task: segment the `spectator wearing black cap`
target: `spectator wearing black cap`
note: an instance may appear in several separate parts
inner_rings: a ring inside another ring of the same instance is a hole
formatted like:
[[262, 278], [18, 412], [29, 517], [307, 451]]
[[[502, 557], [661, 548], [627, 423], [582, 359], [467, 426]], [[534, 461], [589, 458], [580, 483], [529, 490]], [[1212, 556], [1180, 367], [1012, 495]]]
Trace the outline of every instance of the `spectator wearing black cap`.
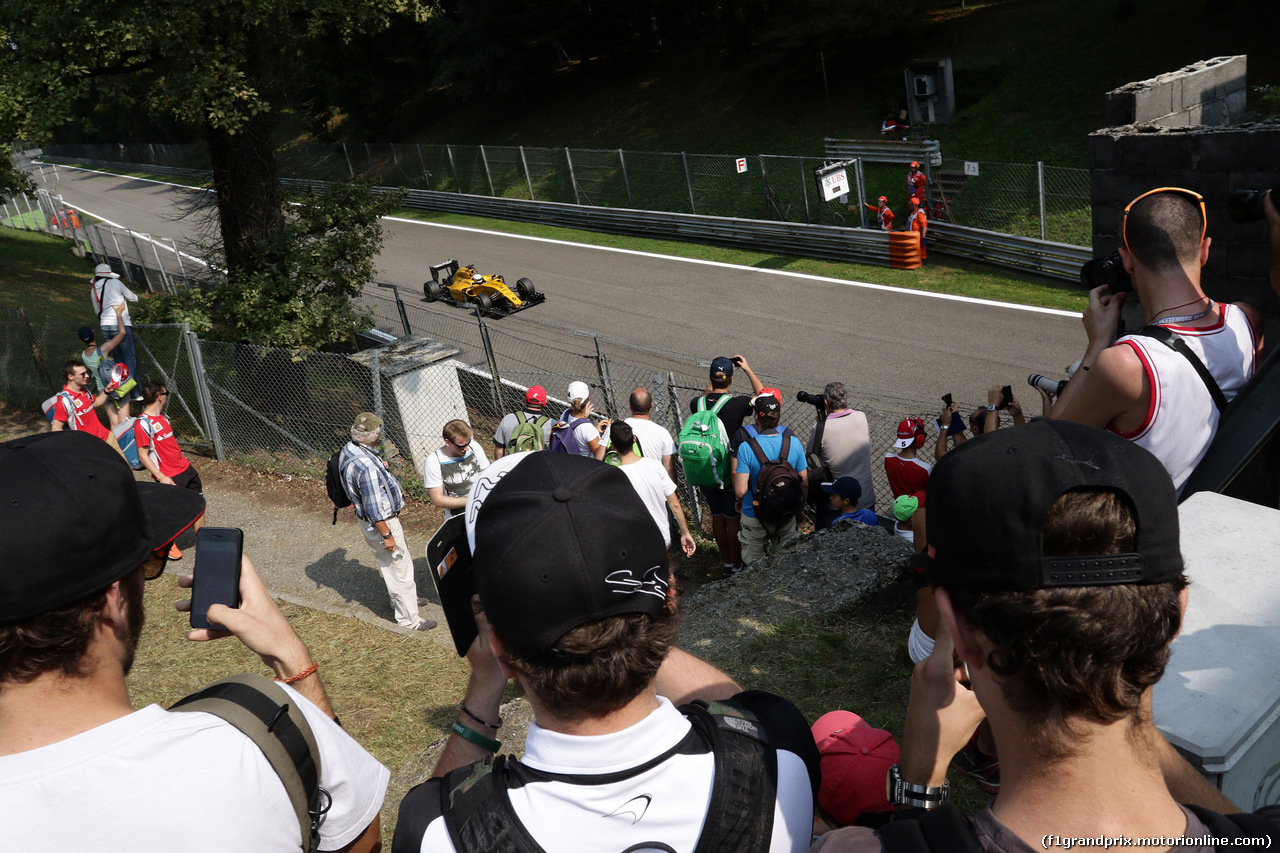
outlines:
[[382, 436], [383, 420], [372, 413], [365, 412], [358, 415], [351, 428], [351, 439], [341, 451], [339, 466], [345, 489], [352, 502], [355, 514], [388, 591], [396, 623], [410, 630], [429, 630], [437, 626], [436, 620], [419, 618], [419, 603], [412, 559], [398, 516], [405, 502], [402, 488], [376, 448]]
[[[1151, 722], [1151, 690], [1164, 671], [1188, 598], [1179, 545], [1177, 500], [1168, 472], [1152, 454], [1106, 431], [1065, 422], [1042, 421], [968, 442], [942, 458], [928, 484], [928, 550], [914, 558], [935, 585], [942, 620], [934, 651], [914, 674], [899, 763], [889, 774], [894, 803], [934, 809], [950, 798], [945, 775], [950, 758], [969, 742], [985, 710], [998, 750], [1003, 784], [993, 805], [971, 818], [943, 805], [950, 813], [921, 817], [936, 830], [896, 820], [878, 833], [855, 827], [827, 834], [814, 848], [816, 853], [918, 849], [905, 840], [923, 829], [935, 849], [1017, 851], [1063, 846], [1055, 839], [1108, 837], [1177, 839], [1179, 847], [1194, 837], [1225, 835], [1211, 811], [1193, 812], [1178, 803], [1224, 812], [1239, 811], [1180, 757]], [[1252, 818], [1243, 835], [1280, 837], [1280, 807], [1263, 809], [1272, 820]]]
[[[411, 791], [401, 804], [392, 852], [513, 849], [512, 838], [521, 839], [520, 848], [552, 851], [742, 849], [735, 841], [763, 840], [768, 851], [804, 851], [809, 843], [819, 760], [812, 735], [797, 709], [778, 697], [756, 691], [742, 693], [729, 676], [672, 645], [680, 619], [662, 537], [623, 472], [592, 460], [553, 452], [506, 456], [481, 474], [465, 511], [478, 596], [480, 635], [467, 654], [473, 670], [463, 703], [432, 779]], [[519, 682], [534, 711], [522, 758], [497, 758], [501, 697], [511, 677]], [[689, 702], [727, 699], [731, 706], [712, 706], [722, 723], [716, 724]], [[737, 715], [748, 709], [758, 723]]]
[[862, 496], [862, 489], [857, 479], [848, 476], [838, 478], [832, 482], [822, 483], [820, 487], [823, 492], [830, 496], [830, 508], [836, 515], [828, 526], [833, 526], [839, 522], [850, 520], [873, 526], [879, 526], [879, 519], [873, 511], [859, 508], [858, 504]]
[[781, 520], [767, 521], [760, 518], [755, 502], [758, 476], [764, 464], [750, 446], [740, 446], [750, 439], [756, 441], [767, 460], [785, 459], [800, 475], [802, 495], [807, 493], [807, 462], [803, 443], [780, 425], [780, 400], [771, 394], [760, 394], [754, 401], [755, 426], [744, 426], [735, 442], [739, 447], [734, 470], [734, 486], [736, 502], [742, 516], [739, 538], [742, 548], [742, 563], [747, 564], [764, 557], [767, 542], [783, 543], [797, 535], [797, 524], [804, 512], [802, 500], [795, 514]]
[[[156, 705], [134, 710], [126, 680], [144, 623], [143, 585], [164, 572], [166, 548], [180, 533], [198, 523], [206, 506], [201, 494], [161, 484], [135, 482], [132, 472], [101, 441], [80, 433], [54, 433], [0, 443], [0, 835], [7, 850], [183, 851], [298, 851], [300, 824], [283, 781], [261, 750], [236, 727], [210, 714], [168, 712]], [[211, 605], [207, 615], [227, 631], [193, 630], [186, 637], [196, 642], [234, 635], [283, 680], [290, 715], [302, 713], [320, 752], [319, 784], [333, 799], [320, 827], [320, 849], [372, 851], [380, 841], [379, 811], [390, 774], [338, 726], [310, 652], [288, 624], [246, 558], [242, 561], [239, 608]]]
[[[90, 373], [91, 379], [99, 376], [99, 366], [104, 357], [109, 357], [110, 353], [116, 349], [125, 337], [126, 329], [121, 324], [115, 336], [100, 345], [96, 341], [96, 336], [91, 326], [85, 325], [78, 330], [78, 337], [85, 345], [81, 360]], [[129, 401], [127, 395], [109, 394], [103, 409], [107, 413], [109, 428], [114, 428], [129, 416]]]

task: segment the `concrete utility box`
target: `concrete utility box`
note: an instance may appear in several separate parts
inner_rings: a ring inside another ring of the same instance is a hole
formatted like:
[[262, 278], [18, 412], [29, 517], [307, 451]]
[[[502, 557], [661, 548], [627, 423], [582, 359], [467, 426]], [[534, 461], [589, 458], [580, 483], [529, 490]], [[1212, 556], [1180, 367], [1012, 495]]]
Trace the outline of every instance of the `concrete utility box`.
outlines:
[[1154, 688], [1153, 713], [1155, 723], [1167, 737], [1222, 793], [1245, 811], [1280, 802], [1280, 630], [1280, 511], [1203, 491], [1185, 500], [1179, 507], [1182, 549], [1191, 586], [1188, 610], [1164, 677]]
[[[457, 362], [452, 359], [460, 350], [417, 335], [410, 335], [392, 345], [377, 349], [384, 419], [391, 427], [395, 422], [394, 412], [398, 410], [399, 418], [408, 445], [406, 449], [419, 471], [428, 455], [442, 444], [441, 432], [445, 423], [453, 419], [469, 420], [458, 376]], [[365, 350], [349, 357], [354, 361], [371, 368], [374, 350]]]

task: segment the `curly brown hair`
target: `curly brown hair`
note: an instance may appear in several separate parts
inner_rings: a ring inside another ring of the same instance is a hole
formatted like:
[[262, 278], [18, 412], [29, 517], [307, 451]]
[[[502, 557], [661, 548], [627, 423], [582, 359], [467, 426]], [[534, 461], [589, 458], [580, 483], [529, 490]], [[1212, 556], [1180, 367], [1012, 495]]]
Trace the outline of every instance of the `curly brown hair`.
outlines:
[[[8, 683], [26, 684], [48, 672], [59, 671], [69, 678], [83, 678], [91, 674], [86, 657], [98, 620], [98, 615], [106, 601], [109, 590], [104, 590], [77, 602], [14, 622], [0, 622], [0, 691]], [[133, 651], [144, 622], [143, 593], [144, 574], [140, 567], [120, 581], [122, 598], [127, 614], [129, 639], [125, 669], [126, 674], [133, 659]]]
[[[1003, 592], [985, 592], [946, 586], [956, 612], [970, 625], [981, 631], [995, 646], [986, 659], [1011, 709], [1026, 718], [1032, 747], [1044, 759], [1057, 760], [1070, 756], [1081, 733], [1072, 723], [1111, 723], [1128, 718], [1135, 724], [1144, 722], [1143, 697], [1163, 674], [1170, 655], [1169, 646], [1181, 624], [1180, 592], [1188, 585], [1184, 577], [1176, 581], [1148, 585], [1126, 584]], [[1135, 513], [1127, 498], [1113, 491], [1073, 490], [1060, 497], [1046, 516], [1042, 529], [1045, 556], [1099, 555], [1125, 553], [1134, 550]]]
[[673, 604], [657, 620], [642, 614], [625, 614], [583, 624], [563, 635], [554, 645], [557, 650], [578, 659], [556, 665], [537, 664], [522, 659], [508, 650], [503, 662], [518, 673], [524, 686], [556, 717], [573, 721], [602, 716], [621, 709], [651, 683], [674, 643], [681, 619], [679, 608]]

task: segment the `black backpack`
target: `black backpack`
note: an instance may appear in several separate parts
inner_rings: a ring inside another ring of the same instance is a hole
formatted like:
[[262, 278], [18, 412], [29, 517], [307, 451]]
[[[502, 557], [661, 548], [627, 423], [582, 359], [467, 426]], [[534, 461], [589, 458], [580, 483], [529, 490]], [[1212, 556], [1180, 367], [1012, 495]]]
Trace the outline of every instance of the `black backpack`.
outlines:
[[336, 520], [339, 510], [351, 506], [353, 502], [345, 488], [340, 463], [343, 449], [339, 449], [328, 458], [326, 466], [325, 484], [327, 493], [334, 507], [332, 525], [336, 525]]
[[[983, 853], [983, 849], [971, 825], [959, 808], [953, 803], [946, 803], [935, 809], [920, 813], [915, 817], [892, 820], [877, 830], [884, 848], [889, 853]], [[1245, 837], [1269, 837], [1274, 841], [1280, 841], [1280, 833], [1275, 824], [1265, 817], [1248, 813], [1224, 815], [1199, 806], [1186, 805], [1207, 827], [1211, 836], [1223, 842], [1213, 849], [1223, 851], [1240, 849], [1231, 845], [1233, 839]]]
[[757, 475], [753, 501], [755, 517], [763, 523], [778, 523], [796, 515], [803, 505], [806, 497], [801, 476], [788, 460], [791, 437], [790, 431], [783, 428], [779, 459], [768, 459], [754, 436], [749, 436], [747, 440], [761, 466]]
[[[681, 707], [696, 734], [712, 748], [715, 765], [711, 799], [694, 853], [768, 853], [772, 834], [777, 778], [776, 750], [768, 744], [767, 736], [755, 715], [733, 701], [705, 702], [700, 700]], [[545, 853], [521, 823], [511, 805], [507, 788], [509, 773], [505, 756], [491, 756], [480, 762], [453, 770], [440, 781], [441, 808], [449, 836], [456, 853]]]

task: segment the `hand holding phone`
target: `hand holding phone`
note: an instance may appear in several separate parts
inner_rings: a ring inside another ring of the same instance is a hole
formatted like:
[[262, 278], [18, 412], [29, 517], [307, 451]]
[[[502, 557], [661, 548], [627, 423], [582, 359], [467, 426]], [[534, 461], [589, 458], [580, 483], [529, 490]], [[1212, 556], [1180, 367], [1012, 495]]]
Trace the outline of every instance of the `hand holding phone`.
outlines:
[[197, 533], [190, 623], [192, 628], [224, 630], [223, 626], [211, 624], [207, 615], [210, 604], [222, 604], [235, 609], [240, 603], [239, 589], [241, 561], [243, 546], [243, 534], [240, 529], [204, 527]]
[[1010, 385], [1006, 385], [1002, 387], [1002, 400], [1000, 406], [1001, 409], [1007, 409], [1013, 401], [1012, 390]]
[[950, 407], [953, 401], [952, 398], [952, 394], [949, 392], [941, 396], [942, 401], [946, 407]]

